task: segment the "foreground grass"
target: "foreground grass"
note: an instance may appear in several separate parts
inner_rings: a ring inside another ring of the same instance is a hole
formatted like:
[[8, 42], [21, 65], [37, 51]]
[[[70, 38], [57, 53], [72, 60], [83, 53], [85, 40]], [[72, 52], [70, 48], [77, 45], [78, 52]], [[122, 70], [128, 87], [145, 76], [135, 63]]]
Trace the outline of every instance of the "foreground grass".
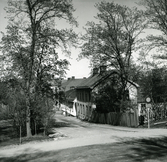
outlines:
[[154, 139], [143, 139], [117, 143], [113, 144], [97, 145], [88, 146], [73, 148], [56, 151], [47, 152], [43, 152], [39, 151], [32, 154], [33, 153], [29, 154], [24, 153], [18, 156], [12, 157], [4, 157], [0, 158], [0, 162], [9, 162], [13, 161], [18, 162], [68, 162], [166, 162], [167, 160], [167, 153], [166, 155], [167, 147], [167, 137], [166, 137], [159, 139], [160, 138]]
[[29, 138], [25, 137], [21, 137], [21, 142], [20, 139], [16, 137], [16, 133], [12, 126], [12, 121], [10, 120], [1, 120], [0, 123], [0, 148], [4, 146], [13, 145], [15, 145], [27, 143], [35, 141], [39, 141], [40, 143], [40, 141], [53, 140], [51, 139], [47, 136], [43, 136], [43, 134], [41, 134], [35, 135]]
[[[47, 137], [49, 136], [44, 136], [43, 133], [40, 133], [29, 138], [25, 137], [21, 137], [21, 144], [20, 142], [20, 138], [16, 137], [16, 131], [15, 133], [11, 123], [13, 122], [10, 120], [0, 120], [0, 148], [6, 146], [12, 145], [16, 145], [23, 144], [31, 142], [35, 142], [50, 141], [54, 139]], [[55, 120], [54, 119], [52, 124], [53, 128], [61, 127], [65, 127], [70, 125], [67, 123], [58, 122]], [[48, 132], [48, 134], [52, 134], [57, 133], [56, 131], [52, 131], [52, 129], [49, 129]]]
[[49, 136], [35, 135], [29, 138], [25, 137], [22, 137], [21, 142], [20, 144], [20, 138], [15, 138], [7, 140], [1, 141], [0, 142], [0, 150], [1, 148], [1, 147], [13, 145], [17, 145], [33, 142], [40, 142], [47, 141], [51, 141], [54, 139], [47, 137]]

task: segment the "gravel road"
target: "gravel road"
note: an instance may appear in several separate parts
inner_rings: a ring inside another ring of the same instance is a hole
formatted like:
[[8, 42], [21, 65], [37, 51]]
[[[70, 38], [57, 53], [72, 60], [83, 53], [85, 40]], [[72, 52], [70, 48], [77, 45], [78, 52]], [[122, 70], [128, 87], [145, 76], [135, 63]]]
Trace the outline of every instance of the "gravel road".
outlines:
[[33, 142], [20, 145], [8, 146], [1, 148], [0, 153], [0, 157], [5, 157], [14, 156], [22, 154], [29, 154], [37, 152], [41, 152], [57, 150], [69, 148], [74, 147], [90, 145], [97, 144], [101, 144], [118, 142], [139, 138], [159, 137], [163, 137], [167, 135], [167, 129], [157, 129], [135, 128], [131, 128], [115, 126], [101, 124], [97, 124], [80, 121], [80, 120], [74, 117], [68, 116], [64, 116], [59, 113], [57, 113], [55, 117], [56, 117], [58, 123], [62, 123], [64, 127], [54, 128], [56, 132], [57, 132], [64, 135], [64, 137], [53, 140], [55, 141]]

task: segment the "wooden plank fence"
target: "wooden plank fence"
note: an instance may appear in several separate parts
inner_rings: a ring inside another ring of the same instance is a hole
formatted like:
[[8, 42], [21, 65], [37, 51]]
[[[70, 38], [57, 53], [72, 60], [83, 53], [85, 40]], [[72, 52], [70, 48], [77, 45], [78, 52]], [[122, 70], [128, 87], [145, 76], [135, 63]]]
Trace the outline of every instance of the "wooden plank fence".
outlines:
[[114, 112], [104, 113], [99, 113], [95, 111], [93, 111], [91, 117], [90, 115], [89, 121], [95, 123], [108, 124], [118, 126], [136, 127], [138, 126], [138, 118], [137, 111], [125, 113], [118, 113]]

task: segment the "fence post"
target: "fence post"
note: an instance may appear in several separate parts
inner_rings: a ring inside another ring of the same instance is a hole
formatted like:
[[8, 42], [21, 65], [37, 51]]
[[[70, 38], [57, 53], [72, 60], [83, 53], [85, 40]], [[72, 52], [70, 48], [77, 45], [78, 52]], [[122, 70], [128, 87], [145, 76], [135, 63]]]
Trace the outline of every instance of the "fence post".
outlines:
[[21, 126], [20, 124], [20, 145], [22, 142], [21, 131], [22, 131]]

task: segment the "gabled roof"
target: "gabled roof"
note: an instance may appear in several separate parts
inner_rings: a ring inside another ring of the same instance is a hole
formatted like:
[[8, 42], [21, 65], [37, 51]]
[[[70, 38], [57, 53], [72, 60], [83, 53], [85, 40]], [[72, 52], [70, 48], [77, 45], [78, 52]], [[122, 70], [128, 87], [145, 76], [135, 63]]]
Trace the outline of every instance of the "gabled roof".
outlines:
[[62, 83], [61, 87], [62, 87], [64, 91], [67, 91], [73, 88], [76, 88], [79, 84], [85, 80], [86, 79], [71, 79], [67, 80], [63, 80]]
[[97, 86], [106, 79], [110, 76], [114, 74], [117, 74], [118, 72], [114, 70], [110, 71], [108, 71], [103, 74], [98, 74], [92, 75], [86, 79], [77, 86], [77, 89], [90, 88], [92, 89], [96, 87]]
[[[100, 84], [106, 79], [110, 77], [111, 75], [118, 74], [118, 71], [114, 70], [109, 70], [111, 71], [107, 71], [103, 74], [100, 74], [92, 75], [86, 79], [81, 82], [76, 88], [79, 89], [83, 89], [88, 88], [93, 89]], [[137, 88], [139, 88], [139, 85], [135, 83], [132, 81], [128, 80], [129, 83]]]

